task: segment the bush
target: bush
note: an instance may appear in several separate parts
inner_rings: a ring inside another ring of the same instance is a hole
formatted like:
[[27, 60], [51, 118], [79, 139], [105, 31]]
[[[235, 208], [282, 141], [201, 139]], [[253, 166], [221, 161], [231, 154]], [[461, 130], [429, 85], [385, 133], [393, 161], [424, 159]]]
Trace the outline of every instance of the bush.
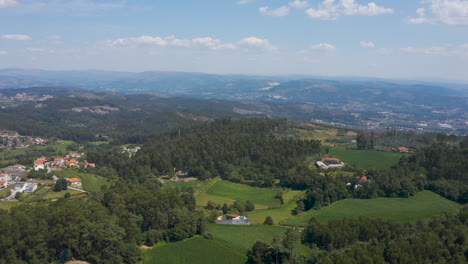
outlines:
[[274, 225], [274, 222], [272, 217], [270, 216], [268, 216], [265, 218], [264, 225]]

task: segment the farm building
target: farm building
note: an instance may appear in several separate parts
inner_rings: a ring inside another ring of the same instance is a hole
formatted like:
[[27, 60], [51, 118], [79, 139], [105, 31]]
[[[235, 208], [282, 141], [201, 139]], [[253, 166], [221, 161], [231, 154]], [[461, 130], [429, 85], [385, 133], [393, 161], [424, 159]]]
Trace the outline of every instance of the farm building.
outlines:
[[328, 157], [323, 159], [323, 163], [331, 169], [332, 168], [340, 168], [344, 167], [345, 164], [343, 162], [342, 163], [340, 159], [336, 158], [335, 158]]
[[247, 217], [242, 215], [236, 214], [225, 215], [225, 219], [216, 221], [216, 224], [224, 224], [243, 225], [251, 225], [251, 220]]
[[316, 163], [317, 167], [318, 167], [322, 169], [329, 169], [329, 168], [326, 164], [321, 161], [317, 161]]
[[399, 147], [399, 151], [402, 153], [406, 153], [409, 152], [409, 149], [405, 147]]

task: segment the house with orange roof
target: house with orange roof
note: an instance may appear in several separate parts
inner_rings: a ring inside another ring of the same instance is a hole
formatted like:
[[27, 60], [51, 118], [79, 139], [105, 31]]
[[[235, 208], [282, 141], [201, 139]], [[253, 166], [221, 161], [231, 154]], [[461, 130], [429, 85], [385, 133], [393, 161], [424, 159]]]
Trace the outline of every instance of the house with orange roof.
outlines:
[[405, 147], [399, 147], [399, 152], [404, 153], [410, 152], [409, 151], [409, 149]]
[[82, 183], [80, 178], [67, 178], [67, 180], [70, 184], [71, 185], [77, 187], [83, 186], [82, 185]]
[[0, 189], [3, 189], [8, 187], [8, 182], [6, 181], [0, 181]]

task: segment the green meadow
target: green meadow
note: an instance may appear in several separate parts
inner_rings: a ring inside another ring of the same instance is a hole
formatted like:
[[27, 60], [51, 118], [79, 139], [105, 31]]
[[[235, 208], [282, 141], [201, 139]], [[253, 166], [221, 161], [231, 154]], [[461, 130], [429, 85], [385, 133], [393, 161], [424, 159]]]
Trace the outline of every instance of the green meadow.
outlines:
[[237, 200], [251, 200], [255, 205], [255, 209], [263, 209], [280, 206], [280, 200], [275, 198], [280, 188], [258, 188], [236, 183], [215, 179], [215, 182], [209, 185], [197, 195], [197, 205], [204, 206], [210, 201], [213, 201], [219, 204], [227, 203], [230, 204]]
[[371, 150], [352, 150], [336, 148], [330, 148], [329, 156], [338, 158], [347, 164], [348, 164], [362, 168], [369, 169], [386, 168], [390, 167], [398, 162], [401, 158], [402, 154], [398, 152], [390, 152]]
[[294, 216], [280, 223], [283, 225], [294, 226], [306, 226], [311, 218], [314, 217], [324, 224], [332, 219], [353, 218], [363, 217], [374, 218], [379, 218], [401, 222], [413, 222], [419, 220], [423, 220], [446, 213], [456, 213], [461, 207], [461, 205], [446, 199], [430, 191], [423, 191], [410, 198], [386, 198], [364, 199], [347, 199], [339, 201], [333, 204], [318, 210], [311, 210], [298, 216]]
[[145, 264], [203, 264], [212, 263], [235, 264], [244, 263], [247, 259], [243, 253], [236, 252], [223, 242], [217, 239], [209, 240], [198, 236], [180, 242], [161, 245], [154, 248], [145, 250], [142, 263]]
[[109, 187], [112, 183], [113, 182], [105, 178], [94, 174], [85, 173], [81, 173], [75, 169], [64, 169], [66, 170], [54, 171], [55, 172], [53, 173], [60, 177], [75, 178], [81, 178], [83, 187], [84, 190], [97, 193], [101, 191], [101, 187], [103, 186], [107, 186]]

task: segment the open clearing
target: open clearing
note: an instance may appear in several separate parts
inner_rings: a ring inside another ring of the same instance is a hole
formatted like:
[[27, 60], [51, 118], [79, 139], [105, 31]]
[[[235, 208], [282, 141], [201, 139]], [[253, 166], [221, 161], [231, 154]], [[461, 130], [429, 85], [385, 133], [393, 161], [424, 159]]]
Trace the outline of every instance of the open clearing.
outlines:
[[197, 205], [205, 207], [210, 200], [220, 204], [226, 203], [231, 204], [237, 200], [251, 200], [255, 205], [255, 209], [263, 209], [280, 206], [280, 200], [275, 198], [280, 188], [257, 188], [242, 184], [234, 183], [222, 180], [215, 180], [215, 182], [197, 196]]
[[245, 263], [246, 257], [242, 254], [231, 249], [223, 242], [217, 239], [210, 240], [200, 237], [194, 237], [180, 242], [161, 245], [151, 249], [145, 250], [142, 264], [196, 264], [219, 263], [234, 264]]
[[271, 242], [272, 238], [277, 235], [282, 237], [288, 229], [287, 227], [276, 226], [260, 225], [229, 225], [211, 224], [207, 224], [206, 228], [207, 232], [211, 232], [214, 236], [214, 238], [225, 242], [229, 244], [229, 247], [233, 248], [236, 251], [245, 254], [247, 250], [251, 248], [256, 241], [260, 241]]
[[344, 162], [348, 164], [362, 168], [369, 169], [386, 168], [390, 167], [398, 162], [402, 155], [401, 153], [397, 152], [390, 152], [370, 150], [351, 150], [336, 148], [331, 148], [329, 155], [332, 157], [340, 158]]
[[67, 170], [54, 171], [54, 175], [55, 174], [60, 177], [75, 178], [81, 178], [83, 187], [84, 190], [97, 193], [101, 191], [101, 187], [103, 186], [107, 186], [109, 187], [112, 183], [112, 182], [105, 178], [94, 174], [85, 173], [81, 173], [74, 169], [65, 169]]
[[401, 222], [410, 222], [427, 219], [446, 213], [456, 213], [461, 207], [461, 205], [446, 199], [430, 191], [421, 191], [413, 197], [407, 198], [386, 198], [364, 199], [347, 199], [339, 201], [329, 206], [316, 210], [311, 210], [300, 215], [292, 217], [282, 222], [281, 225], [296, 226], [306, 226], [309, 220], [313, 217], [317, 218], [320, 222], [325, 223], [332, 219], [367, 217], [372, 218], [379, 218]]

